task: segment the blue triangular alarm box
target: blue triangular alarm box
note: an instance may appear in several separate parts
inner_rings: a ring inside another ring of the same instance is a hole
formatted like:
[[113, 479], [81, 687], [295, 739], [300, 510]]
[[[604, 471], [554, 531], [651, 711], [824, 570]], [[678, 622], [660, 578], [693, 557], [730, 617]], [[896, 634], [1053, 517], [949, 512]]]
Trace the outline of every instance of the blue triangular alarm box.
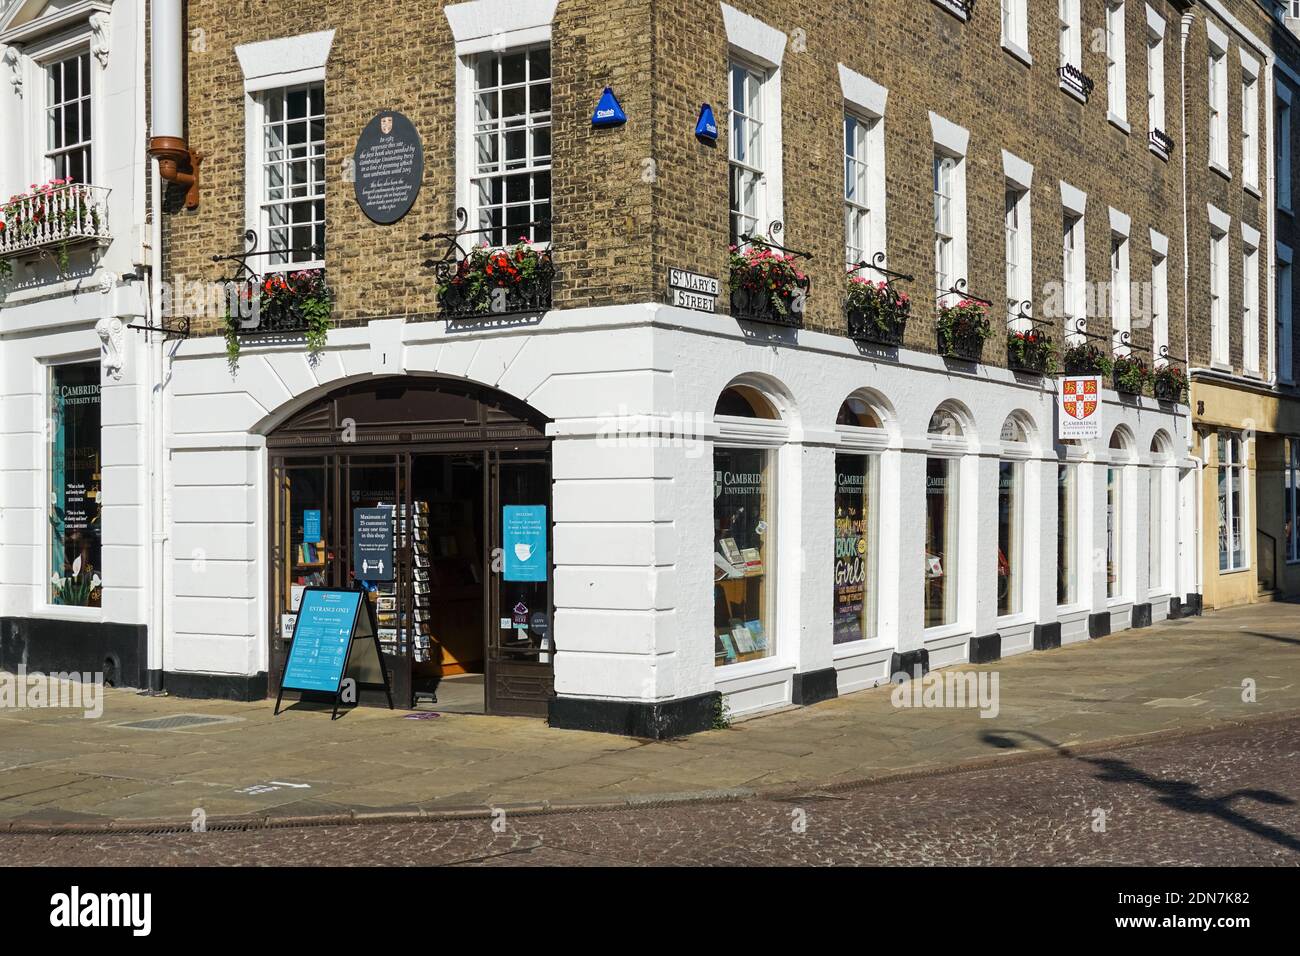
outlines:
[[592, 126], [597, 127], [607, 127], [621, 125], [627, 122], [627, 116], [612, 89], [606, 86], [592, 116]]
[[695, 130], [696, 137], [702, 141], [709, 143], [716, 143], [718, 136], [718, 128], [711, 105], [707, 103], [702, 105], [698, 121]]

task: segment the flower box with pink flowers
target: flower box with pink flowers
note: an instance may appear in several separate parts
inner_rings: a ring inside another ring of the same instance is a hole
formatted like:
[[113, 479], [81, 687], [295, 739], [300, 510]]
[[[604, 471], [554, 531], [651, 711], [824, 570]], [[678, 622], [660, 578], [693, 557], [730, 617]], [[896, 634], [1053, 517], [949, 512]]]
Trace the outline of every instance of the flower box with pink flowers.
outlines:
[[729, 280], [731, 315], [738, 319], [797, 328], [802, 328], [811, 283], [809, 277], [796, 266], [797, 256], [759, 245], [750, 245], [743, 248], [730, 246], [730, 275]]
[[856, 342], [899, 347], [902, 343], [911, 308], [910, 297], [885, 281], [874, 281], [866, 277], [853, 275], [847, 277], [845, 305], [848, 335]]

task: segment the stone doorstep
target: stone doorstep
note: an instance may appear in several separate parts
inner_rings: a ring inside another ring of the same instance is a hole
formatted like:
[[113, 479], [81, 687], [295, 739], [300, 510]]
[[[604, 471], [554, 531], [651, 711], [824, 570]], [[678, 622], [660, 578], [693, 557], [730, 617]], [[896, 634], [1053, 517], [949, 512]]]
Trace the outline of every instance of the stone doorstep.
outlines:
[[[815, 783], [788, 784], [770, 788], [738, 787], [680, 793], [596, 796], [572, 801], [539, 801], [442, 807], [419, 804], [406, 808], [376, 808], [313, 816], [278, 815], [265, 811], [256, 814], [212, 816], [206, 820], [206, 830], [279, 828], [403, 823], [423, 820], [431, 822], [467, 819], [491, 819], [494, 812], [505, 811], [507, 815], [595, 812], [690, 803], [724, 803], [756, 798], [786, 801], [820, 793], [833, 794], [842, 791], [908, 780], [976, 772], [1002, 766], [1127, 749], [1187, 737], [1200, 736], [1238, 727], [1287, 721], [1300, 716], [1300, 708], [1244, 719], [1221, 719], [1196, 728], [1172, 728], [1108, 739], [1100, 739], [1062, 748], [1037, 748], [971, 758], [954, 765], [919, 766], [864, 777]], [[124, 833], [192, 833], [191, 822], [169, 818], [97, 821], [83, 812], [76, 821], [33, 823], [19, 819], [0, 822], [0, 834], [29, 835], [86, 835]]]

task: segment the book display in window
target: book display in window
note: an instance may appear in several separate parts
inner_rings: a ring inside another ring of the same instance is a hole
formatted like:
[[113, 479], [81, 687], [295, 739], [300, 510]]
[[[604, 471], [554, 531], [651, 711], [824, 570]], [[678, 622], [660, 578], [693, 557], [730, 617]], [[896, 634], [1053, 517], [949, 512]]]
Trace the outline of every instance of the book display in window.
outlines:
[[715, 603], [715, 664], [722, 665], [761, 659], [772, 655], [768, 621], [771, 529], [768, 515], [771, 477], [768, 450], [720, 448], [715, 451], [715, 537], [714, 560]]

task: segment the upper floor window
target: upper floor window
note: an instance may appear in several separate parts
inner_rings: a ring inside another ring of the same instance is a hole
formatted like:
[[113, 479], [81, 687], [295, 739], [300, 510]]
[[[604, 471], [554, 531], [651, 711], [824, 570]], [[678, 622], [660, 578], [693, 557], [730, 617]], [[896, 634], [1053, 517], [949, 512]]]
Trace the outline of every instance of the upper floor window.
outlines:
[[551, 196], [551, 69], [549, 45], [528, 49], [481, 53], [473, 59], [474, 154], [469, 192], [483, 240], [494, 246], [505, 246], [523, 237], [541, 243], [550, 242]]
[[1105, 19], [1106, 58], [1107, 70], [1108, 110], [1112, 119], [1125, 123], [1127, 118], [1126, 97], [1126, 52], [1124, 18], [1125, 14], [1125, 3], [1112, 0], [1106, 4]]
[[1004, 47], [1023, 59], [1028, 59], [1028, 53], [1027, 0], [1001, 0], [1001, 41]]
[[1067, 209], [1063, 217], [1063, 301], [1066, 330], [1071, 341], [1081, 338], [1080, 334], [1086, 321], [1084, 239], [1084, 217]]
[[1209, 149], [1209, 163], [1227, 174], [1229, 165], [1227, 122], [1228, 105], [1227, 98], [1227, 59], [1226, 50], [1211, 45], [1208, 62]]
[[1128, 237], [1112, 231], [1110, 253], [1110, 307], [1113, 335], [1113, 344], [1116, 351], [1123, 350], [1124, 354], [1129, 354], [1127, 338], [1131, 330], [1130, 291], [1130, 271]]
[[956, 163], [955, 158], [936, 152], [933, 159], [933, 175], [936, 287], [940, 294], [952, 288], [957, 278], [955, 271], [954, 184]]
[[1276, 158], [1277, 205], [1284, 210], [1291, 210], [1291, 157], [1292, 153], [1291, 134], [1291, 92], [1284, 84], [1278, 83], [1276, 87], [1278, 94], [1276, 102], [1277, 115], [1275, 148]]
[[290, 265], [305, 266], [323, 263], [325, 236], [325, 108], [323, 83], [313, 83], [264, 91], [258, 95], [262, 113], [261, 187], [258, 202], [261, 230], [265, 239], [265, 248], [271, 251], [267, 264], [273, 267]]
[[730, 186], [731, 244], [740, 245], [743, 236], [756, 234], [765, 215], [765, 156], [764, 141], [766, 72], [734, 61], [730, 69], [730, 113], [731, 125], [730, 148]]
[[1081, 67], [1082, 52], [1081, 47], [1081, 28], [1079, 0], [1058, 0], [1058, 28], [1060, 47], [1060, 66]]
[[1212, 224], [1210, 240], [1210, 297], [1212, 362], [1225, 366], [1230, 362], [1228, 314], [1228, 281], [1227, 232]]
[[1164, 35], [1149, 31], [1147, 45], [1148, 124], [1150, 132], [1158, 131], [1166, 132], [1166, 112], [1164, 46]]
[[1029, 226], [1029, 191], [1008, 183], [1005, 195], [1005, 249], [1007, 294], [1009, 315], [1018, 327], [1024, 330], [1028, 323], [1021, 317], [1021, 305], [1032, 298], [1030, 269], [1031, 245]]
[[1258, 127], [1259, 123], [1258, 98], [1259, 86], [1257, 76], [1249, 71], [1243, 73], [1241, 118], [1242, 122], [1242, 178], [1244, 185], [1258, 187], [1259, 146]]
[[49, 176], [53, 179], [68, 179], [80, 183], [90, 183], [92, 179], [92, 137], [90, 53], [85, 52], [51, 63], [46, 67], [47, 81], [46, 119], [47, 131], [46, 156]]
[[1300, 19], [1300, 0], [1287, 0], [1285, 15], [1287, 19]]
[[844, 120], [845, 182], [845, 230], [846, 264], [855, 265], [868, 259], [875, 250], [870, 249], [871, 241], [871, 172], [869, 150], [869, 138], [877, 121], [866, 121], [846, 111]]

